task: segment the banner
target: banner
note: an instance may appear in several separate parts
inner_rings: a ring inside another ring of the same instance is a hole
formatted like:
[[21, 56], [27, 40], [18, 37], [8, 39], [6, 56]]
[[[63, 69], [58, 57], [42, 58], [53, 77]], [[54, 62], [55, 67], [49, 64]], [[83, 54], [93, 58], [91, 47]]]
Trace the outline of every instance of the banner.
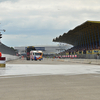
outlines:
[[97, 50], [92, 50], [92, 54], [98, 54], [99, 52], [98, 48]]
[[87, 49], [86, 54], [92, 54], [92, 50], [88, 50]]
[[83, 51], [78, 51], [78, 54], [83, 54]]
[[69, 52], [66, 52], [66, 55], [69, 55]]

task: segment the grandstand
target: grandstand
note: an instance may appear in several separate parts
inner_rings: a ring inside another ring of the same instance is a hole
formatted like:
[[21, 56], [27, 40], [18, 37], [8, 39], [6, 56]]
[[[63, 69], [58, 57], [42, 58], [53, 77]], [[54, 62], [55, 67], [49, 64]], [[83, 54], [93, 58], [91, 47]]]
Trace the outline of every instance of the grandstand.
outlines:
[[66, 55], [77, 55], [77, 57], [84, 58], [96, 58], [96, 56], [99, 56], [100, 52], [100, 21], [86, 21], [86, 22], [76, 27], [72, 30], [68, 31], [70, 32], [64, 33], [65, 34], [58, 36], [60, 37], [55, 37], [57, 38], [53, 39], [53, 42], [60, 42], [65, 43], [72, 44], [74, 47], [64, 52], [66, 52]]
[[16, 55], [16, 51], [14, 49], [7, 46], [0, 42], [0, 52], [4, 54]]

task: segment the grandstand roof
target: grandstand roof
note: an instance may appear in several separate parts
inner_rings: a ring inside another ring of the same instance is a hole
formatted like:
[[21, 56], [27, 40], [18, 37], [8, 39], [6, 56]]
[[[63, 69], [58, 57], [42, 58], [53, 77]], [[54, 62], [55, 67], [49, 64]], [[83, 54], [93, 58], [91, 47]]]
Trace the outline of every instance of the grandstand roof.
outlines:
[[[70, 30], [66, 33], [64, 33], [64, 34], [59, 36], [58, 38], [57, 36], [54, 40], [53, 38], [53, 42], [61, 42], [71, 44], [75, 46], [78, 45], [78, 42], [76, 44], [76, 40], [77, 42], [78, 40], [80, 43], [81, 40], [79, 41], [80, 38], [81, 37], [83, 36], [83, 32], [87, 38], [88, 37], [92, 42], [92, 37], [90, 33], [92, 33], [90, 32], [92, 32], [94, 36], [95, 34], [96, 33], [98, 32], [93, 33], [95, 32], [93, 31], [97, 30], [98, 27], [99, 31], [100, 34], [100, 21], [87, 21], [82, 24], [76, 27], [72, 30]], [[89, 38], [89, 34], [90, 34], [90, 37]]]

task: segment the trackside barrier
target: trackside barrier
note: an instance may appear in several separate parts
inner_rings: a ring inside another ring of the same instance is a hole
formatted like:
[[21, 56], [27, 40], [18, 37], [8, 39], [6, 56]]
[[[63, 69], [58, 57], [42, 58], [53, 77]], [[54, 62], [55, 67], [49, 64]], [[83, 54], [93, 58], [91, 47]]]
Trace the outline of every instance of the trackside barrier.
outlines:
[[0, 57], [0, 67], [5, 67], [6, 59], [5, 57]]
[[6, 58], [4, 57], [2, 57], [2, 53], [0, 51], [0, 67], [5, 67]]
[[71, 56], [74, 58], [74, 55]]
[[77, 58], [77, 55], [75, 55], [75, 58]]
[[70, 58], [77, 58], [79, 56], [75, 55], [67, 55], [63, 57]]

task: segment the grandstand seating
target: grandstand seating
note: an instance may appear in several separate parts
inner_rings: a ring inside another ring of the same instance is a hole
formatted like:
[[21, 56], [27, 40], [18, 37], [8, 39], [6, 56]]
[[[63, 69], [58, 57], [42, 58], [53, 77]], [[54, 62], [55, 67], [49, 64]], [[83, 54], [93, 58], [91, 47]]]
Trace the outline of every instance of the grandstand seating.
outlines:
[[75, 47], [73, 47], [68, 50], [61, 53], [59, 54], [62, 55], [72, 55], [71, 58], [73, 55], [77, 55], [77, 57], [82, 58], [96, 58], [96, 56], [99, 56], [100, 59], [100, 21], [86, 21], [86, 22], [76, 27], [72, 30], [70, 30], [66, 33], [63, 33], [65, 34], [58, 36], [60, 37], [55, 37], [57, 38], [53, 39], [53, 42], [61, 42], [71, 44]]

